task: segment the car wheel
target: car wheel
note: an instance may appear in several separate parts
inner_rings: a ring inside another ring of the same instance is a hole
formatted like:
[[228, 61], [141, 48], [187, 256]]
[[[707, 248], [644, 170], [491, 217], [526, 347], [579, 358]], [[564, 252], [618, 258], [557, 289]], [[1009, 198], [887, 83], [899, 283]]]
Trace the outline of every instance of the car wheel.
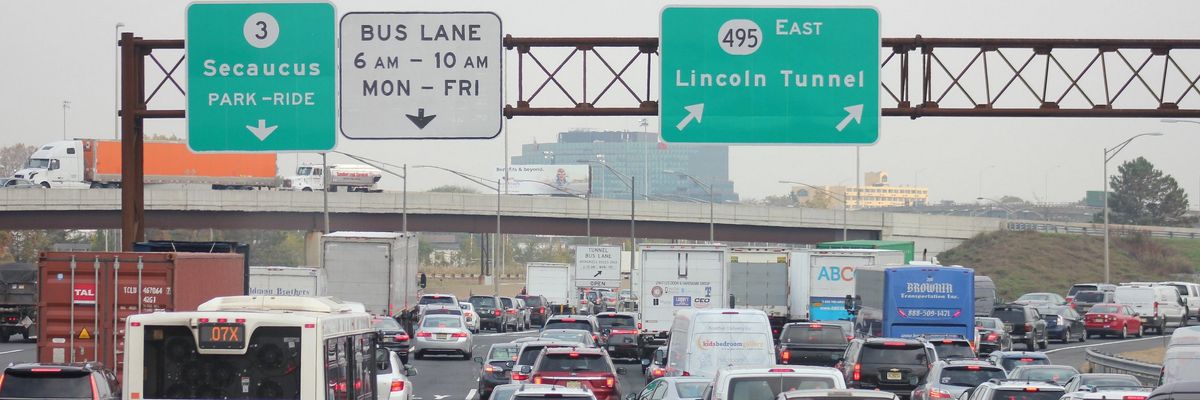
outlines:
[[1048, 333], [1045, 333], [1042, 341], [1038, 344], [1038, 348], [1043, 350], [1047, 348], [1049, 342]]
[[472, 356], [472, 352], [468, 352], [470, 351], [467, 352], [466, 351], [462, 357], [463, 360], [471, 360]]
[[413, 357], [417, 360], [423, 360], [424, 358], [424, 356], [419, 352], [415, 352], [413, 355]]
[[1086, 339], [1089, 339], [1093, 337], [1093, 334], [1091, 333], [1087, 333], [1085, 330], [1085, 335], [1084, 335]]
[[1068, 344], [1071, 339], [1071, 331], [1068, 329], [1064, 332], [1061, 344]]
[[1128, 338], [1128, 327], [1123, 325], [1122, 330], [1120, 337], [1121, 340], [1124, 340]]
[[1139, 328], [1136, 333], [1136, 337], [1140, 338], [1144, 336], [1144, 330], [1139, 327]]
[[1189, 317], [1188, 318], [1186, 312], [1179, 323], [1179, 327], [1185, 327], [1188, 325], [1188, 321]]
[[1028, 351], [1032, 351], [1036, 350], [1037, 342], [1032, 338], [1026, 342], [1026, 350]]
[[1079, 342], [1085, 342], [1089, 336], [1089, 334], [1085, 328], [1083, 335], [1082, 334], [1079, 338]]

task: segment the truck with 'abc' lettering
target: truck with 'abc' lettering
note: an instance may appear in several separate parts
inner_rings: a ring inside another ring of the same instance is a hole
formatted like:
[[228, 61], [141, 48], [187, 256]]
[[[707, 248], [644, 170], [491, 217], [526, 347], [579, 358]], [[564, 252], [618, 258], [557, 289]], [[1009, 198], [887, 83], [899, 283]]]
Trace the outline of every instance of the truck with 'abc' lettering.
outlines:
[[905, 263], [905, 253], [894, 250], [855, 249], [810, 249], [792, 252], [789, 259], [788, 280], [790, 288], [788, 307], [790, 321], [804, 321], [849, 320], [852, 316], [845, 310], [845, 296], [856, 294], [855, 281], [857, 268], [865, 266], [901, 265]]

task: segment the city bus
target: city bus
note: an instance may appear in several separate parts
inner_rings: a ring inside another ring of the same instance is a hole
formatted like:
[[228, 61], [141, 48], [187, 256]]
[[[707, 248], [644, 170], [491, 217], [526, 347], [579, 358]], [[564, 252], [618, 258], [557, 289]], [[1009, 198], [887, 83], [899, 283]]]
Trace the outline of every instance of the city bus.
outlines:
[[130, 399], [224, 398], [233, 399], [334, 399], [367, 400], [376, 398], [375, 361], [375, 340], [370, 315], [342, 302], [322, 297], [231, 296], [215, 298], [188, 312], [159, 312], [129, 316], [126, 322], [125, 359], [123, 370], [123, 398]]
[[909, 265], [889, 267], [859, 267], [855, 274], [857, 296], [847, 302], [847, 308], [855, 312], [857, 335], [871, 337], [915, 338], [962, 338], [974, 342], [975, 297], [974, 292], [974, 269], [957, 266]]

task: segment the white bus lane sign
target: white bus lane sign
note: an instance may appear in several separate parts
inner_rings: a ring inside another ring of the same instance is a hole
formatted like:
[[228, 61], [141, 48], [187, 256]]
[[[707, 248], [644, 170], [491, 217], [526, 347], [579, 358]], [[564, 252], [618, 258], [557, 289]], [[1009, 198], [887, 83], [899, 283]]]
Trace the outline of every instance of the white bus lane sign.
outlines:
[[492, 138], [499, 134], [503, 125], [503, 38], [501, 21], [498, 15], [488, 12], [357, 12], [344, 14], [340, 23], [340, 132], [350, 139], [453, 139]]
[[193, 3], [187, 7], [186, 50], [188, 84], [186, 112], [189, 148], [197, 152], [244, 152], [323, 151], [333, 149], [336, 143], [335, 10], [331, 4], [320, 2], [299, 3]]
[[621, 281], [620, 273], [621, 263], [621, 248], [614, 246], [576, 246], [575, 271], [576, 285], [580, 287], [594, 287], [619, 288]]

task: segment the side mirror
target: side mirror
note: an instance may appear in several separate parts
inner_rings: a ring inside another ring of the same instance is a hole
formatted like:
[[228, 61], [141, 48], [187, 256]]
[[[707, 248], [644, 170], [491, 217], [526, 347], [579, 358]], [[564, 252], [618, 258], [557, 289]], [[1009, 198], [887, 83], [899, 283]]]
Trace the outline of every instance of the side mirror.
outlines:
[[530, 375], [532, 372], [532, 366], [526, 365], [524, 367], [523, 365], [519, 372], [523, 375]]
[[642, 358], [641, 363], [643, 366], [644, 367], [648, 366], [651, 364], [651, 360], [649, 359], [643, 359]]
[[410, 377], [414, 377], [418, 375], [418, 370], [412, 366], [408, 365], [406, 365], [404, 369], [405, 373], [406, 376]]
[[638, 400], [638, 395], [636, 394], [630, 394], [626, 396], [625, 395], [624, 400]]
[[618, 367], [616, 370], [617, 374], [622, 376], [626, 375], [627, 371], [626, 369], [622, 367]]
[[477, 363], [481, 365], [484, 363], [484, 359], [483, 361], [482, 357], [474, 357], [473, 360]]
[[514, 366], [515, 365], [515, 361], [506, 361], [505, 364], [505, 369], [511, 370]]

